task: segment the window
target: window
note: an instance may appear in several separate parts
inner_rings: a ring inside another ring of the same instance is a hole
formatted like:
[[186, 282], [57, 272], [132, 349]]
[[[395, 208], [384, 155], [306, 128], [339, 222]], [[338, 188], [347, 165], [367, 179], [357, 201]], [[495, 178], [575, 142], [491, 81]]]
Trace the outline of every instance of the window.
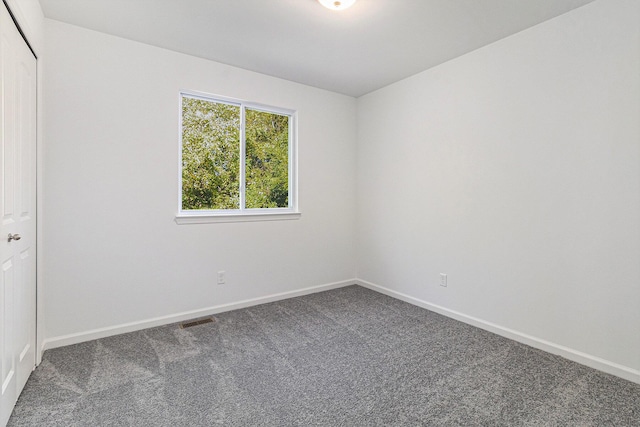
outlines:
[[179, 212], [176, 218], [177, 223], [288, 219], [298, 219], [295, 185], [295, 111], [272, 107], [226, 98], [183, 92], [181, 96], [180, 157], [180, 181]]

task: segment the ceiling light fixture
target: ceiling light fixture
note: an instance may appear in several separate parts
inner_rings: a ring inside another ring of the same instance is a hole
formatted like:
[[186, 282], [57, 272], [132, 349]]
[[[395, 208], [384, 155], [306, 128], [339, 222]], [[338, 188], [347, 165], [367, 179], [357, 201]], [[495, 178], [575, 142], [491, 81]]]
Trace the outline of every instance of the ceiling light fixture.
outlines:
[[357, 0], [318, 0], [323, 6], [329, 9], [338, 11], [346, 9], [352, 6], [356, 1]]

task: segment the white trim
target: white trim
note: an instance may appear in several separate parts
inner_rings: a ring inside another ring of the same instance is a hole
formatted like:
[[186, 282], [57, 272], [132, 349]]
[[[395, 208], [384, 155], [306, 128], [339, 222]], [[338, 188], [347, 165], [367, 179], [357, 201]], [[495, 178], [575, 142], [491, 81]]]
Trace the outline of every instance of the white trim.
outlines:
[[218, 213], [207, 211], [200, 213], [196, 211], [193, 213], [186, 213], [189, 211], [184, 211], [175, 215], [175, 222], [180, 225], [187, 224], [202, 224], [228, 222], [244, 222], [267, 221], [295, 220], [300, 219], [302, 213], [285, 211], [275, 212], [254, 212], [246, 211], [240, 212], [232, 211], [228, 214]]
[[237, 98], [233, 98], [226, 96], [198, 91], [188, 90], [179, 90], [180, 97], [185, 96], [206, 101], [211, 101], [233, 105], [240, 107], [242, 105], [252, 109], [264, 112], [281, 114], [290, 116], [296, 114], [295, 110], [250, 101]]
[[230, 303], [164, 316], [108, 327], [46, 339], [42, 344], [42, 351], [49, 349], [70, 345], [111, 336], [174, 323], [233, 310], [235, 310], [291, 298], [339, 288], [356, 284], [356, 279], [330, 283], [287, 292], [278, 293], [266, 296]]
[[7, 6], [18, 23], [20, 28], [28, 42], [29, 46], [32, 48], [37, 59], [42, 56], [41, 47], [38, 43], [41, 41], [36, 38], [36, 35], [33, 30], [32, 24], [27, 20], [23, 11], [20, 5], [23, 1], [21, 0], [6, 0]]
[[[240, 107], [240, 151], [239, 158], [240, 156], [239, 175], [240, 182], [239, 195], [239, 213], [243, 213], [246, 208], [246, 107], [241, 104]], [[184, 212], [181, 204], [180, 211]], [[181, 140], [181, 146], [183, 143]]]
[[44, 97], [43, 84], [43, 56], [40, 56], [37, 60], [36, 80], [37, 78], [36, 101], [37, 105], [36, 122], [36, 192], [36, 297], [36, 341], [35, 345], [36, 353], [36, 367], [42, 362], [42, 351], [40, 350], [44, 334], [45, 326], [44, 314], [45, 298], [44, 294], [45, 284], [45, 279], [44, 224], [44, 216], [43, 212], [44, 202], [44, 134], [43, 129], [44, 125], [43, 102]]
[[411, 296], [358, 278], [356, 284], [426, 309], [488, 331], [504, 337], [559, 356], [618, 377], [640, 384], [640, 371], [614, 362], [554, 343], [514, 330], [464, 314]]
[[182, 193], [182, 148], [183, 144], [182, 140], [183, 128], [182, 124], [183, 120], [183, 93], [178, 91], [178, 140], [177, 138], [178, 143], [177, 172], [177, 179], [178, 187], [177, 202], [178, 210], [181, 210], [183, 194]]
[[[272, 220], [299, 219], [297, 177], [298, 170], [297, 141], [297, 111], [213, 94], [188, 90], [179, 90], [178, 161], [178, 212], [175, 219], [177, 224], [193, 224], [227, 222], [238, 222]], [[240, 108], [240, 162], [239, 169], [240, 181], [239, 208], [231, 210], [215, 210], [203, 211], [182, 209], [182, 139], [183, 101], [185, 97], [236, 106]], [[288, 117], [288, 208], [251, 209], [246, 208], [246, 109], [280, 115]], [[263, 211], [269, 211], [268, 215], [264, 215]]]
[[618, 377], [640, 384], [640, 371], [632, 368], [557, 344], [455, 311], [361, 279], [352, 279], [286, 292], [185, 312], [108, 327], [62, 336], [50, 338], [43, 341], [41, 345], [41, 354], [45, 350], [140, 330], [233, 310], [343, 287], [355, 284], [463, 322], [507, 338], [559, 356]]
[[297, 178], [298, 174], [298, 142], [297, 123], [298, 119], [297, 112], [294, 112], [289, 115], [289, 152], [290, 156], [289, 161], [289, 182], [288, 182], [290, 194], [289, 201], [289, 208], [298, 213], [298, 182]]

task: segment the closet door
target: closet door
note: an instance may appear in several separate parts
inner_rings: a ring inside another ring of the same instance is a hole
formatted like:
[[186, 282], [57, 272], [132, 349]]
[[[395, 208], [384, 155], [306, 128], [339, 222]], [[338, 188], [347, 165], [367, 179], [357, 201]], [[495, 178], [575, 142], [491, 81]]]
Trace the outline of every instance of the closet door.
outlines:
[[0, 177], [0, 372], [1, 401], [0, 412], [0, 427], [5, 425], [18, 397], [35, 365], [36, 275], [36, 69], [36, 59], [16, 27], [4, 3], [0, 7]]

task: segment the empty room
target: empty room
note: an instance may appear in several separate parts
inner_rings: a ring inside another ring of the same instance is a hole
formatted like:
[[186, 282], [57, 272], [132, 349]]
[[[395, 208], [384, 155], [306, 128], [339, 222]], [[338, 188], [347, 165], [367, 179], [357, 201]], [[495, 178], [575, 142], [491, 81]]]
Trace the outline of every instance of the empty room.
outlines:
[[3, 0], [0, 12], [1, 258], [0, 290], [1, 426], [640, 426], [640, 0]]

